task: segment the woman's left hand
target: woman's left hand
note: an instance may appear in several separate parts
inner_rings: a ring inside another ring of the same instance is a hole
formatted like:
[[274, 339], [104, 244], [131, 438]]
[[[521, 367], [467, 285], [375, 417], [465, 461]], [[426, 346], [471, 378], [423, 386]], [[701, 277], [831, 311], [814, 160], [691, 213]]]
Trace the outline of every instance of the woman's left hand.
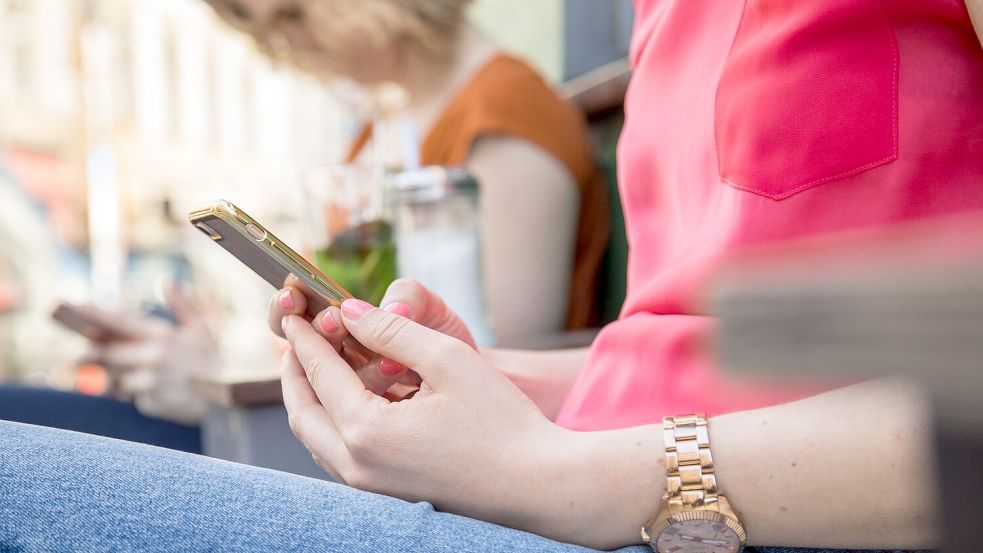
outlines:
[[342, 306], [344, 326], [366, 347], [417, 371], [424, 381], [419, 392], [410, 399], [393, 403], [368, 391], [355, 372], [308, 322], [294, 314], [284, 318], [284, 332], [292, 348], [284, 357], [283, 392], [292, 431], [306, 445], [322, 468], [353, 487], [416, 501], [429, 501], [439, 508], [502, 523], [512, 522], [509, 510], [538, 496], [534, 489], [551, 485], [542, 473], [563, 456], [558, 450], [567, 432], [552, 424], [506, 376], [486, 363], [473, 348], [461, 341], [355, 299], [347, 301]]

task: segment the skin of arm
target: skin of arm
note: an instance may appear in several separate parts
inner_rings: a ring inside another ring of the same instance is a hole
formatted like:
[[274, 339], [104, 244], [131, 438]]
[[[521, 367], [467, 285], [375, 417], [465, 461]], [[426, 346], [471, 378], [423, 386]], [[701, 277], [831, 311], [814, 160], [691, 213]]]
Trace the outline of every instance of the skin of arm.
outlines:
[[966, 0], [966, 6], [970, 16], [973, 26], [982, 46], [983, 44], [983, 0]]
[[[939, 546], [931, 435], [928, 408], [920, 390], [909, 382], [887, 379], [859, 384], [789, 404], [711, 418], [709, 426], [715, 471], [722, 492], [728, 497], [748, 531], [750, 545], [777, 545], [797, 547], [922, 549]], [[587, 466], [575, 470], [592, 470], [589, 477], [602, 480], [593, 484], [583, 483], [583, 498], [592, 487], [596, 498], [608, 496], [596, 516], [607, 516], [592, 527], [605, 530], [606, 536], [577, 536], [600, 548], [621, 545], [658, 509], [665, 484], [664, 450], [660, 425], [607, 432], [582, 434], [584, 457], [596, 459]]]
[[579, 375], [589, 352], [589, 347], [575, 349], [536, 352], [530, 351], [495, 349], [482, 349], [480, 353], [489, 364], [502, 372], [527, 396], [536, 404], [547, 418], [554, 420], [571, 388]]
[[557, 333], [563, 329], [567, 314], [570, 280], [573, 269], [574, 249], [579, 210], [579, 196], [573, 176], [560, 161], [539, 147], [519, 138], [503, 135], [491, 135], [478, 138], [465, 164], [480, 184], [483, 233], [483, 255], [485, 286], [493, 333], [500, 345], [507, 346], [511, 338]]
[[[390, 402], [371, 392], [327, 340], [300, 317], [288, 315], [282, 327], [292, 348], [284, 358], [283, 391], [291, 428], [325, 470], [356, 488], [414, 501], [427, 500], [439, 509], [594, 548], [609, 549], [640, 542], [639, 527], [658, 511], [665, 486], [665, 456], [661, 424], [601, 432], [579, 432], [555, 426], [519, 388], [480, 353], [460, 340], [358, 300], [347, 300], [342, 306], [343, 324], [363, 345], [414, 370], [424, 380], [419, 393], [404, 401]], [[918, 387], [904, 380], [888, 379], [859, 384], [788, 404], [712, 418], [709, 426], [717, 481], [746, 526], [751, 545], [865, 548], [926, 548], [938, 545], [932, 445], [928, 409]]]

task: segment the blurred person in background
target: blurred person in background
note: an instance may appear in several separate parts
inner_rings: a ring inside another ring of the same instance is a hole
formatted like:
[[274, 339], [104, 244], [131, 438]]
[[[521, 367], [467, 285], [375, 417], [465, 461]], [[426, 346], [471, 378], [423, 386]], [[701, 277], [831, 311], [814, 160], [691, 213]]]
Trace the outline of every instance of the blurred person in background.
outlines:
[[[353, 299], [308, 321], [298, 317], [305, 297], [294, 287], [280, 291], [271, 301], [270, 324], [292, 344], [283, 361], [283, 388], [292, 428], [323, 468], [353, 487], [41, 428], [0, 423], [0, 465], [5, 467], [0, 537], [40, 549], [65, 542], [90, 547], [255, 549], [583, 551], [580, 545], [605, 550], [639, 543], [638, 527], [653, 515], [672, 483], [685, 493], [725, 493], [747, 527], [751, 546], [930, 548], [940, 544], [929, 409], [918, 387], [893, 379], [871, 381], [817, 395], [727, 378], [701, 347], [715, 321], [699, 309], [700, 284], [721, 259], [739, 248], [983, 209], [983, 102], [983, 4], [930, 0], [758, 3], [693, 2], [639, 2], [632, 52], [634, 71], [618, 158], [630, 240], [629, 295], [620, 319], [606, 327], [589, 351], [525, 352], [475, 349], [466, 330], [435, 296], [409, 282], [396, 281], [381, 310]], [[382, 376], [381, 365], [351, 366], [335, 349], [346, 331], [373, 350], [413, 370], [420, 389], [397, 402], [378, 397], [395, 378]], [[661, 551], [738, 551], [736, 540], [708, 537], [715, 529], [666, 531], [679, 543]], [[700, 435], [691, 422], [680, 435], [658, 423], [663, 417], [705, 410], [711, 414], [706, 436], [667, 456], [671, 441]], [[697, 452], [701, 468], [668, 480], [669, 462]], [[51, 516], [52, 505], [64, 505], [73, 516]], [[65, 503], [65, 489], [102, 492], [77, 494]], [[285, 294], [294, 309], [280, 309]], [[713, 442], [712, 462], [703, 440]], [[878, 460], [872, 486], [871, 460]]]
[[[374, 93], [393, 83], [406, 95], [405, 106], [388, 115], [393, 126], [409, 121], [414, 130], [424, 130], [418, 149], [420, 165], [464, 166], [476, 177], [481, 189], [484, 282], [493, 333], [498, 343], [507, 345], [510, 339], [553, 334], [568, 328], [583, 328], [598, 322], [595, 301], [598, 270], [608, 236], [606, 189], [591, 152], [584, 117], [575, 107], [561, 98], [528, 64], [506, 53], [466, 20], [466, 11], [472, 0], [207, 0], [233, 26], [249, 34], [271, 57], [327, 79], [346, 78]], [[366, 162], [374, 138], [372, 125], [366, 125], [355, 139], [347, 156], [347, 162]], [[533, 301], [542, 307], [536, 313], [516, 314]]]
[[[46, 374], [54, 367], [68, 364], [74, 349], [65, 345], [55, 348], [58, 334], [50, 319], [50, 306], [55, 301], [56, 277], [59, 273], [58, 240], [40, 211], [15, 184], [10, 176], [0, 168], [0, 295], [6, 292], [6, 301], [0, 300], [0, 341], [0, 420], [25, 422], [137, 441], [193, 452], [200, 451], [199, 431], [185, 424], [200, 417], [204, 405], [187, 394], [182, 353], [194, 352], [196, 370], [204, 372], [215, 365], [211, 354], [194, 349], [200, 341], [196, 328], [194, 345], [173, 348], [176, 355], [166, 356], [159, 348], [171, 343], [178, 346], [190, 341], [187, 337], [190, 333], [154, 318], [132, 317], [122, 313], [111, 313], [115, 324], [127, 325], [147, 338], [110, 349], [106, 357], [100, 349], [97, 356], [111, 366], [124, 359], [123, 396], [135, 399], [141, 410], [149, 414], [165, 414], [182, 425], [145, 416], [129, 401], [51, 389], [51, 381], [38, 381], [33, 373]], [[172, 304], [182, 308], [181, 298], [175, 295]], [[16, 364], [19, 374], [4, 373], [5, 364], [11, 372]], [[187, 324], [201, 324], [196, 317]]]

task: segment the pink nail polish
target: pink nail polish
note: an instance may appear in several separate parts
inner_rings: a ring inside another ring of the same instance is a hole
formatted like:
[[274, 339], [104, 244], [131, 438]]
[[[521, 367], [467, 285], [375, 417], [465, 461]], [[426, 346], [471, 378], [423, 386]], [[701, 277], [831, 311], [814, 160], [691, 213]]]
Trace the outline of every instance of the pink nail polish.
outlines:
[[392, 360], [387, 358], [380, 359], [379, 366], [378, 366], [380, 374], [387, 376], [392, 376], [398, 373], [402, 370], [402, 366], [398, 363]]
[[361, 300], [353, 299], [348, 299], [343, 302], [341, 306], [344, 315], [352, 319], [357, 319], [374, 308], [371, 305]]
[[320, 323], [321, 328], [323, 332], [327, 334], [331, 334], [335, 332], [339, 328], [337, 323], [332, 316], [330, 312], [326, 312], [322, 317]]
[[387, 305], [383, 308], [386, 311], [400, 316], [406, 318], [410, 318], [410, 313], [409, 306], [404, 303], [400, 302], [394, 302]]
[[289, 291], [284, 291], [281, 295], [279, 299], [279, 304], [281, 308], [285, 311], [292, 311], [295, 307], [295, 302], [291, 296]]
[[284, 333], [286, 333], [289, 325], [289, 319], [290, 315], [283, 317], [281, 320], [281, 327]]

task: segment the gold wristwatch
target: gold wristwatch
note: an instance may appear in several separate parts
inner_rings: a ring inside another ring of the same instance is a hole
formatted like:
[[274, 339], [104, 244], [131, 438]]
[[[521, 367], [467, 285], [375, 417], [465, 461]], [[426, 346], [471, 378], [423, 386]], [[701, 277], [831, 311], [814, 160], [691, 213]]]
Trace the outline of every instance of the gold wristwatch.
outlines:
[[645, 524], [641, 531], [642, 538], [656, 553], [739, 553], [746, 543], [746, 531], [724, 495], [719, 494], [709, 446], [708, 423], [705, 414], [664, 417], [663, 422], [666, 451], [667, 489], [660, 511]]

